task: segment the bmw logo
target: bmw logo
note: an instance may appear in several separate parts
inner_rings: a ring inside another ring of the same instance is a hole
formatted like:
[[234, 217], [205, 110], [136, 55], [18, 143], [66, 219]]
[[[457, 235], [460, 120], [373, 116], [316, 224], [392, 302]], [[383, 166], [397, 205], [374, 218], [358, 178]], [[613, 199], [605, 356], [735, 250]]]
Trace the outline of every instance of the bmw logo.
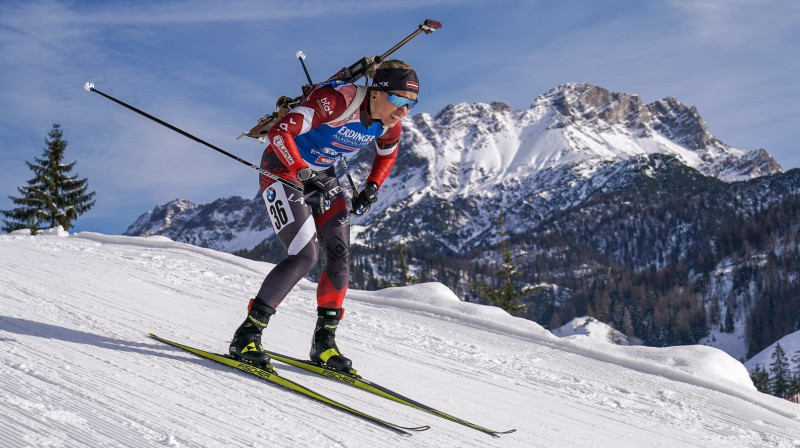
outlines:
[[273, 202], [275, 200], [276, 196], [276, 192], [273, 187], [269, 187], [266, 191], [266, 196], [269, 202]]

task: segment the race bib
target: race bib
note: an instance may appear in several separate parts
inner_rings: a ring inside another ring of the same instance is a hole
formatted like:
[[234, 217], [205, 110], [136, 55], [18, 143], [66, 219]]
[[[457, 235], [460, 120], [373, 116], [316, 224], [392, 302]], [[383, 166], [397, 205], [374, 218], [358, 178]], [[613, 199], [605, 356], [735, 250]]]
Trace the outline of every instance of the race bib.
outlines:
[[273, 228], [277, 233], [287, 226], [295, 221], [284, 187], [279, 184], [274, 184], [264, 190], [263, 195]]

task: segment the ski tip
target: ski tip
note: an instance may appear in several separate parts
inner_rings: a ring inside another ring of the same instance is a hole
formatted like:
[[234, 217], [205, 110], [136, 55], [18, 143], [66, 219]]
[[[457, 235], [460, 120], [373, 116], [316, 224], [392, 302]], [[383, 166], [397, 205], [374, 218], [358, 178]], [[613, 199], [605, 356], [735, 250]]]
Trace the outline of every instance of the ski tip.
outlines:
[[495, 437], [499, 437], [500, 435], [504, 435], [513, 433], [517, 431], [516, 429], [510, 429], [512, 430], [502, 431], [495, 431], [491, 433], [490, 434]]
[[94, 83], [90, 82], [86, 82], [84, 85], [84, 89], [87, 91], [91, 92], [95, 90], [95, 86]]

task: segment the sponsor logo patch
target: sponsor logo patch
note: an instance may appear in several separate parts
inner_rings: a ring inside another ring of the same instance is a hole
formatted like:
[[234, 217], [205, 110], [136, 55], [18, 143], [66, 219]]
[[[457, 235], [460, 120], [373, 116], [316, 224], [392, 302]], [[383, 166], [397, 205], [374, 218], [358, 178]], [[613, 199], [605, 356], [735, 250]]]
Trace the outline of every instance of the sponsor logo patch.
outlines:
[[301, 195], [298, 197], [295, 196], [295, 193], [291, 193], [287, 198], [288, 203], [289, 202], [293, 202], [298, 203], [305, 204], [304, 197]]
[[319, 156], [315, 162], [315, 164], [320, 166], [331, 165], [336, 161], [332, 158], [327, 156], [322, 155], [320, 156]]
[[361, 147], [357, 147], [345, 145], [337, 142], [331, 142], [331, 146], [332, 145], [350, 152], [356, 151], [361, 149]]
[[371, 142], [375, 139], [374, 135], [367, 134], [363, 134], [359, 132], [353, 130], [346, 127], [342, 127], [334, 136], [335, 139], [345, 144], [352, 145], [361, 145], [361, 147], [365, 146]]
[[332, 148], [324, 147], [320, 150], [324, 153], [328, 155], [334, 156], [334, 157], [338, 155], [338, 152]]
[[272, 143], [279, 151], [284, 157], [289, 165], [293, 165], [295, 163], [293, 158], [285, 144], [284, 139], [279, 135], [277, 135], [273, 138]]
[[317, 100], [319, 107], [330, 115], [333, 113], [333, 110], [331, 109], [330, 102], [327, 98], [321, 98]]

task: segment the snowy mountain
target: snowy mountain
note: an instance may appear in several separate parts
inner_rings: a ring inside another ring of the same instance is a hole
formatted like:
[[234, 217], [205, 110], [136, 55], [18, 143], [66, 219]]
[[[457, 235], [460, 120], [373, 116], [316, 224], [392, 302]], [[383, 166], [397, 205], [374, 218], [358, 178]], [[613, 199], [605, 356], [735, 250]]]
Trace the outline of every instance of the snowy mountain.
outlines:
[[[559, 211], [591, 199], [595, 194], [620, 188], [620, 172], [629, 169], [630, 161], [644, 161], [650, 153], [674, 156], [680, 163], [726, 182], [740, 181], [783, 171], [774, 159], [763, 150], [746, 151], [732, 148], [713, 137], [698, 112], [671, 97], [645, 105], [638, 96], [613, 92], [588, 84], [564, 84], [537, 98], [528, 111], [513, 110], [504, 103], [450, 105], [433, 116], [424, 113], [405, 119], [399, 158], [394, 171], [379, 193], [379, 201], [364, 218], [353, 223], [363, 226], [359, 241], [425, 241], [425, 245], [439, 252], [462, 253], [494, 239], [488, 229], [500, 210], [504, 210], [515, 233], [526, 232]], [[240, 198], [223, 199], [198, 207], [188, 207], [179, 199], [141, 216], [124, 234], [128, 235], [163, 234], [173, 239], [223, 250], [241, 249], [261, 237], [271, 237], [260, 197], [248, 202]], [[357, 180], [365, 178], [373, 157], [368, 151], [359, 151], [350, 162]], [[164, 210], [175, 210], [170, 221], [165, 220]], [[238, 219], [237, 213], [245, 213], [246, 219]]]
[[[656, 348], [612, 345], [602, 338], [577, 334], [559, 339], [533, 322], [512, 317], [497, 308], [462, 302], [446, 288], [436, 282], [372, 292], [349, 290], [346, 304], [348, 312], [339, 329], [339, 343], [364, 376], [449, 413], [492, 428], [517, 428], [516, 433], [496, 438], [327, 379], [277, 364], [282, 374], [346, 404], [402, 424], [431, 424], [431, 429], [407, 438], [234, 370], [200, 359], [147, 338], [149, 331], [210, 350], [224, 351], [233, 330], [243, 319], [247, 300], [273, 265], [155, 237], [143, 238], [81, 233], [69, 237], [63, 232], [52, 235], [0, 235], [0, 446], [227, 447], [231, 446], [332, 447], [612, 447], [796, 447], [800, 438], [800, 406], [755, 391], [744, 366], [718, 349], [699, 346]], [[269, 346], [300, 357], [307, 352], [314, 320], [316, 284], [303, 280], [282, 304], [265, 333]]]
[[253, 247], [272, 234], [272, 228], [261, 197], [258, 194], [254, 200], [247, 200], [237, 196], [219, 199], [211, 203], [198, 205], [183, 199], [177, 199], [167, 203], [158, 205], [151, 211], [146, 212], [127, 228], [125, 234], [143, 236], [161, 235], [191, 244], [230, 252]]
[[[713, 137], [695, 109], [687, 107], [672, 97], [645, 106], [637, 96], [612, 92], [587, 84], [566, 84], [538, 97], [529, 110], [517, 111], [502, 103], [448, 106], [433, 117], [424, 113], [413, 117], [405, 128], [406, 137], [396, 171], [382, 190], [376, 213], [366, 219], [371, 229], [360, 236], [365, 239], [426, 241], [435, 250], [462, 253], [495, 239], [485, 231], [503, 210], [514, 234], [529, 231], [558, 212], [588, 201], [598, 194], [625, 187], [623, 174], [652, 154], [672, 156], [681, 164], [726, 182], [740, 181], [783, 171], [776, 161], [763, 150], [745, 151], [729, 147]], [[368, 168], [369, 154], [358, 153], [362, 178]]]

